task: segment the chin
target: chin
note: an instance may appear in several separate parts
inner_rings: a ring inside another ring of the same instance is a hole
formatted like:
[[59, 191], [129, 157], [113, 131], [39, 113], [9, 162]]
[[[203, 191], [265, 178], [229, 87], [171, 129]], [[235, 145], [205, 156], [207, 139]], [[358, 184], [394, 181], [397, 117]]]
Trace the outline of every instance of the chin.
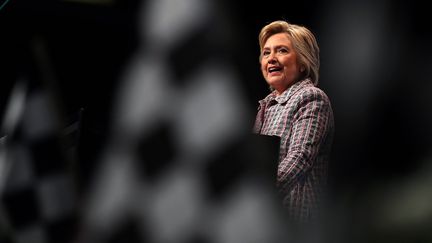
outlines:
[[280, 86], [281, 85], [279, 81], [269, 81], [267, 82], [269, 86], [274, 87]]

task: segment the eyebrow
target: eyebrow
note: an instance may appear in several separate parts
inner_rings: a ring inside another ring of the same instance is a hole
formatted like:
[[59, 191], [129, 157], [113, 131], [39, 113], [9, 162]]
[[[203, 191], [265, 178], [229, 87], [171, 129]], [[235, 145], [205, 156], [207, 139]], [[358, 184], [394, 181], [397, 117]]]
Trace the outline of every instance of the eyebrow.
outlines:
[[[287, 45], [277, 45], [273, 47], [276, 49], [281, 48], [281, 47], [285, 48], [290, 49]], [[272, 48], [267, 46], [266, 48], [266, 46], [262, 48], [264, 49], [262, 50], [267, 50]]]

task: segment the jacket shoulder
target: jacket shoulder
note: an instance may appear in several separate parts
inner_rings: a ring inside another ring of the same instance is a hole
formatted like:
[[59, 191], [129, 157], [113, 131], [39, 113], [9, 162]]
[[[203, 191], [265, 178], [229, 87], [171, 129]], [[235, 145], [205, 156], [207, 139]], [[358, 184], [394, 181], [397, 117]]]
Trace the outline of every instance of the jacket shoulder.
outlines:
[[330, 103], [330, 100], [328, 96], [323, 90], [318, 87], [311, 85], [305, 85], [292, 95], [294, 96], [292, 97], [296, 97], [296, 99], [307, 100], [321, 100], [327, 103], [327, 102]]

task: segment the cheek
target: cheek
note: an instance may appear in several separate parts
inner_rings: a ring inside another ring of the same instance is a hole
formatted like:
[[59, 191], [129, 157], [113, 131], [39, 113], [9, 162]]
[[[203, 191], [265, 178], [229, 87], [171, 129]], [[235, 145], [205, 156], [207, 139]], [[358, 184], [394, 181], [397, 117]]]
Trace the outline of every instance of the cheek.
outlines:
[[293, 73], [297, 72], [299, 70], [298, 65], [296, 62], [296, 60], [287, 60], [285, 63], [285, 68], [286, 72]]

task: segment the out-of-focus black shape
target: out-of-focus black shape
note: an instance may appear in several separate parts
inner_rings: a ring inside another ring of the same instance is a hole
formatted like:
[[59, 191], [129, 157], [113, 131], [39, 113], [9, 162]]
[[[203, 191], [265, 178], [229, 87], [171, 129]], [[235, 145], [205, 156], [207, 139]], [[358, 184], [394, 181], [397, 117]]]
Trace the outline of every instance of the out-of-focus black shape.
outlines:
[[61, 133], [62, 139], [65, 155], [69, 158], [70, 164], [67, 168], [71, 174], [73, 178], [76, 191], [78, 193], [80, 192], [83, 185], [82, 180], [82, 175], [83, 171], [81, 171], [82, 167], [81, 159], [80, 155], [82, 138], [81, 140], [82, 132], [82, 126], [83, 122], [84, 108], [79, 109], [71, 114], [65, 119], [66, 123], [63, 127]]
[[1, 232], [0, 233], [0, 242], [5, 243], [14, 243], [12, 239], [9, 234], [8, 234]]
[[137, 221], [132, 218], [128, 218], [127, 221], [120, 225], [120, 227], [112, 233], [112, 234], [106, 242], [109, 243], [122, 243], [126, 242], [143, 243], [150, 242], [146, 238], [145, 231]]
[[7, 192], [2, 196], [3, 206], [6, 212], [8, 220], [10, 221], [11, 225], [15, 230], [24, 228], [27, 226], [37, 223], [41, 216], [39, 210], [39, 205], [36, 194], [34, 188], [29, 187], [20, 190], [16, 190]]
[[145, 179], [150, 181], [156, 178], [173, 163], [172, 159], [177, 156], [178, 150], [177, 152], [176, 146], [173, 139], [173, 135], [169, 124], [165, 122], [161, 122], [157, 127], [153, 129], [149, 135], [143, 136], [142, 140], [138, 144], [137, 150], [140, 160], [139, 166], [141, 166], [141, 170], [142, 174]]
[[186, 242], [188, 243], [207, 243], [211, 242], [210, 239], [207, 238], [201, 234], [198, 233], [192, 236], [191, 237], [189, 241]]
[[78, 149], [80, 141], [80, 138], [82, 126], [82, 120], [84, 112], [84, 108], [80, 108], [80, 109], [70, 115], [66, 118], [66, 123], [62, 131], [62, 136], [64, 137], [64, 141], [66, 149], [72, 149], [76, 153]]
[[66, 168], [67, 162], [64, 157], [64, 151], [57, 137], [47, 137], [46, 139], [40, 140], [36, 143], [32, 144], [31, 147], [32, 156], [34, 163], [34, 169], [36, 174], [41, 177], [50, 174], [55, 174], [62, 171]]
[[49, 234], [48, 235], [48, 242], [51, 243], [63, 242], [65, 243], [72, 242], [72, 239], [76, 236], [77, 232], [77, 227], [76, 227], [78, 222], [76, 214], [72, 213], [68, 215], [61, 218], [60, 219], [46, 224], [46, 230]]
[[108, 132], [107, 123], [99, 122], [99, 120], [92, 119], [93, 117], [86, 108], [82, 108], [80, 116], [80, 127], [77, 151], [77, 163], [75, 169], [77, 177], [77, 183], [78, 193], [81, 195], [85, 195], [90, 184], [91, 184], [99, 164], [100, 155], [104, 147], [106, 147], [108, 139]]
[[194, 71], [198, 70], [201, 65], [211, 57], [215, 57], [217, 53], [214, 53], [215, 46], [211, 46], [211, 40], [208, 39], [208, 35], [205, 28], [202, 28], [197, 30], [192, 34], [182, 41], [173, 46], [168, 58], [170, 70], [172, 71], [176, 78], [176, 83], [173, 85], [178, 85], [183, 86], [188, 79], [188, 75], [194, 74]]
[[210, 190], [211, 194], [217, 198], [223, 197], [226, 192], [233, 187], [233, 186], [238, 180], [245, 172], [245, 166], [244, 161], [240, 158], [241, 156], [238, 151], [238, 147], [234, 146], [229, 148], [225, 151], [218, 155], [214, 160], [210, 162], [208, 167], [206, 168], [206, 172], [208, 180], [210, 186]]
[[251, 177], [252, 179], [261, 180], [269, 185], [275, 185], [276, 180], [280, 141], [280, 137], [255, 134], [251, 134], [231, 144], [223, 151], [210, 161], [205, 169], [206, 178], [208, 179], [209, 190], [213, 197], [218, 198], [222, 198], [242, 177]]

